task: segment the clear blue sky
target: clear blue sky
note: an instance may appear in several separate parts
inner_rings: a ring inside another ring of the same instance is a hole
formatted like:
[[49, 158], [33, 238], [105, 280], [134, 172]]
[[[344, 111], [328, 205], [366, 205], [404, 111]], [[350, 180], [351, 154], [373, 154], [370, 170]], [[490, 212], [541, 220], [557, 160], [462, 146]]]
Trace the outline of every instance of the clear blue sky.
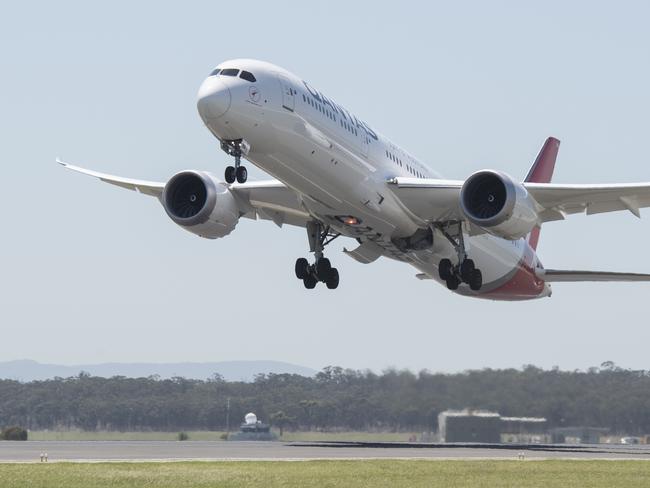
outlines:
[[[197, 361], [243, 359], [277, 359], [319, 368], [329, 364], [378, 369], [390, 366], [447, 371], [532, 364], [582, 369], [610, 359], [625, 367], [647, 368], [650, 333], [647, 312], [650, 284], [557, 284], [552, 299], [517, 304], [477, 301], [455, 296], [439, 285], [414, 279], [415, 269], [387, 260], [364, 266], [343, 255], [338, 240], [328, 251], [343, 277], [339, 290], [307, 292], [293, 276], [294, 258], [307, 255], [305, 231], [244, 220], [230, 237], [217, 241], [202, 240], [175, 227], [155, 200], [64, 171], [54, 163], [55, 156], [114, 174], [163, 180], [182, 168], [208, 169], [220, 176], [228, 159], [199, 120], [194, 101], [199, 84], [215, 64], [233, 57], [251, 57], [271, 61], [296, 73], [449, 178], [463, 178], [475, 170], [491, 166], [521, 178], [547, 135], [563, 140], [554, 181], [567, 183], [650, 181], [648, 134], [650, 127], [649, 3], [645, 2], [238, 2], [9, 2], [0, 19], [2, 74], [0, 78], [0, 120], [2, 159], [0, 287], [1, 360], [24, 358], [63, 363], [115, 361]], [[650, 219], [638, 220], [630, 214], [577, 217], [544, 226], [539, 250], [546, 267], [650, 272]], [[250, 179], [265, 177], [255, 169]]]

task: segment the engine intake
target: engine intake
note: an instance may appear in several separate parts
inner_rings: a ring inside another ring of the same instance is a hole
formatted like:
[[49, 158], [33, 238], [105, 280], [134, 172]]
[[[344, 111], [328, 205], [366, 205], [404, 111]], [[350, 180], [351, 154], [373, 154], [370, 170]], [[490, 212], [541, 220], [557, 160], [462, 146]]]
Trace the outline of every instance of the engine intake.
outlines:
[[525, 236], [537, 225], [537, 204], [522, 184], [513, 181], [511, 177], [503, 173], [491, 170], [483, 170], [473, 174], [465, 181], [460, 194], [460, 206], [467, 219], [473, 224], [494, 235], [511, 240], [515, 240]]
[[195, 171], [183, 171], [175, 175], [166, 183], [161, 200], [163, 206], [169, 217], [177, 224], [190, 232], [204, 237], [213, 239], [223, 237], [231, 232], [237, 224], [240, 214], [239, 207], [228, 187], [208, 173]]
[[216, 193], [210, 181], [206, 182], [199, 173], [186, 171], [173, 176], [166, 185], [163, 196], [165, 209], [170, 217], [178, 224], [189, 226], [202, 223], [207, 220], [216, 201]]

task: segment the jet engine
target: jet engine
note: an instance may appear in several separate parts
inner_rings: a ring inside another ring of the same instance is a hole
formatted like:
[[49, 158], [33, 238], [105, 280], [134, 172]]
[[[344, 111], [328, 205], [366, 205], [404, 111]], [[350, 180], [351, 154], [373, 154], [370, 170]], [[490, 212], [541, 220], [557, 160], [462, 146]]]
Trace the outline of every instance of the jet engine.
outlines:
[[516, 240], [525, 236], [537, 225], [538, 218], [536, 209], [538, 205], [522, 184], [516, 182], [506, 174], [491, 170], [481, 170], [471, 175], [463, 184], [460, 195], [460, 205], [463, 213], [469, 221], [492, 235], [511, 240]]
[[195, 171], [182, 171], [173, 176], [166, 184], [161, 199], [162, 205], [170, 218], [177, 224], [186, 230], [199, 236], [210, 239], [220, 238], [230, 234], [235, 227], [241, 214], [239, 207], [233, 195], [226, 184], [218, 180], [208, 173]]

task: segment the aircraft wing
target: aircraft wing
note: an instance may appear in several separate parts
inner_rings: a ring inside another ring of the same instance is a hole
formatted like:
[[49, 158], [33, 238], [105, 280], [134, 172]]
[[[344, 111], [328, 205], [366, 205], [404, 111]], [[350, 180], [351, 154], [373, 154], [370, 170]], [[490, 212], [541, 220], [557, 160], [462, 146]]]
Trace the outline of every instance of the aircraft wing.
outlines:
[[389, 187], [398, 198], [413, 215], [423, 221], [430, 222], [440, 222], [450, 220], [463, 220], [464, 218], [460, 209], [459, 201], [460, 191], [464, 182], [460, 180], [425, 179], [405, 177], [397, 177], [388, 181]]
[[543, 183], [523, 183], [533, 197], [545, 210], [540, 212], [540, 222], [564, 219], [567, 214], [572, 214], [586, 212], [587, 215], [616, 211], [627, 210], [640, 218], [639, 208], [650, 207], [650, 183], [614, 184], [586, 184], [574, 185]]
[[[304, 227], [311, 218], [302, 206], [296, 193], [277, 180], [270, 180], [231, 185], [230, 189], [237, 199], [238, 203], [242, 209], [243, 216], [248, 218], [270, 220], [280, 227], [284, 224], [300, 226]], [[111, 175], [69, 164], [57, 159], [58, 163], [68, 169], [97, 178], [105, 182], [154, 197], [161, 198], [166, 183], [140, 180]]]
[[[529, 183], [521, 183], [539, 205], [539, 223], [564, 219], [568, 214], [583, 213], [589, 215], [607, 212], [626, 210], [640, 218], [640, 208], [650, 207], [650, 183], [614, 184], [579, 184]], [[423, 221], [434, 222], [464, 219], [458, 202], [463, 181], [454, 180], [423, 179], [398, 177], [388, 181], [389, 186], [409, 211]]]
[[165, 183], [133, 179], [115, 176], [99, 172], [83, 168], [69, 164], [57, 159], [57, 162], [66, 168], [77, 172], [98, 178], [103, 181], [124, 188], [142, 193], [148, 195], [157, 197], [161, 197], [165, 184]]
[[243, 215], [248, 218], [270, 220], [280, 227], [285, 224], [304, 227], [308, 221], [313, 220], [301, 204], [298, 194], [278, 180], [268, 180], [231, 185], [231, 190], [239, 199], [242, 206], [248, 205], [248, 212]]

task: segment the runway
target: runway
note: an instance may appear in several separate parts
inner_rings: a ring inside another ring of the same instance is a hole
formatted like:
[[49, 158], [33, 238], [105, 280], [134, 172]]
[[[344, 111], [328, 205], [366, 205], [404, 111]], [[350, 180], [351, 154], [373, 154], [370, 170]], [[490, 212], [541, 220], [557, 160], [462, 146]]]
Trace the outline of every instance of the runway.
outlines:
[[39, 462], [41, 453], [47, 453], [49, 462], [66, 461], [94, 462], [105, 461], [166, 461], [199, 460], [211, 461], [238, 460], [258, 461], [271, 460], [360, 459], [517, 459], [523, 455], [524, 459], [629, 459], [650, 460], [650, 446], [614, 445], [484, 445], [380, 443], [293, 443], [271, 442], [175, 441], [32, 441], [20, 442], [0, 441], [0, 462]]

